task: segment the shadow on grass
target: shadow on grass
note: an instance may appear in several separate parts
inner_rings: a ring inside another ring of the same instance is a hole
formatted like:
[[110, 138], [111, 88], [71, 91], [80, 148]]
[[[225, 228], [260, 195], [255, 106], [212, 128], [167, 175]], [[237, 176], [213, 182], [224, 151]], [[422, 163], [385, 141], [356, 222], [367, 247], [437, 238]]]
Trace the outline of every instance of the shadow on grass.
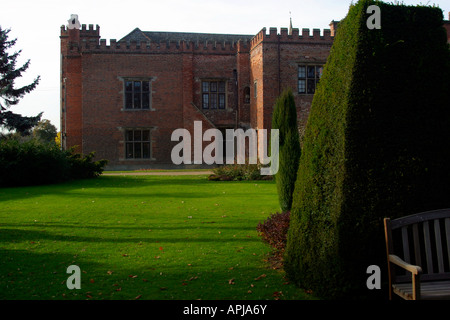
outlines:
[[[148, 188], [149, 192], [140, 194], [133, 194], [133, 196], [147, 196], [156, 197], [207, 198], [212, 196], [205, 191], [195, 192], [195, 190], [201, 188], [206, 189], [210, 186], [220, 183], [227, 185], [236, 184], [241, 186], [248, 185], [272, 183], [271, 181], [230, 181], [216, 182], [207, 180], [206, 177], [200, 176], [136, 176], [128, 175], [126, 176], [103, 176], [93, 179], [78, 180], [70, 181], [59, 184], [36, 186], [0, 188], [0, 201], [26, 199], [46, 195], [63, 195], [78, 196], [82, 197], [87, 195], [106, 198], [128, 196], [126, 192], [120, 192], [121, 189]], [[118, 189], [118, 192], [105, 191], [101, 189]], [[179, 188], [190, 191], [177, 192]], [[166, 192], [158, 192], [162, 188], [169, 191]], [[193, 187], [190, 189], [185, 189], [188, 187]], [[98, 189], [98, 193], [93, 191]]]
[[[76, 242], [93, 242], [98, 243], [102, 242], [117, 243], [157, 243], [176, 243], [217, 242], [260, 242], [261, 240], [255, 236], [256, 237], [233, 237], [211, 238], [198, 236], [194, 236], [187, 234], [183, 237], [175, 237], [171, 235], [164, 236], [159, 232], [140, 237], [136, 236], [131, 237], [118, 235], [117, 237], [108, 237], [103, 235], [91, 236], [66, 235], [51, 233], [46, 231], [42, 231], [15, 229], [9, 229], [2, 227], [0, 230], [0, 243], [11, 243], [23, 241], [30, 241], [35, 242], [48, 240], [49, 241]], [[91, 227], [89, 233], [95, 233], [95, 228]], [[168, 229], [170, 228], [158, 228], [158, 231]], [[186, 228], [178, 227], [180, 228], [172, 228], [185, 230]], [[68, 226], [66, 227], [70, 228], [73, 226]], [[221, 227], [221, 230], [226, 229]]]
[[[43, 299], [62, 298], [64, 293], [69, 295], [71, 291], [67, 287], [66, 281], [71, 274], [67, 274], [67, 267], [74, 264], [74, 255], [65, 253], [37, 253], [30, 250], [13, 250], [0, 248], [0, 300], [24, 300]], [[82, 266], [82, 270], [90, 269], [91, 270], [100, 268], [98, 264], [90, 261], [83, 261]]]
[[[287, 286], [277, 271], [256, 267], [239, 266], [228, 264], [214, 268], [208, 267], [205, 262], [195, 263], [190, 267], [178, 264], [164, 265], [130, 263], [126, 265], [103, 262], [95, 262], [82, 258], [74, 258], [73, 254], [49, 253], [38, 253], [27, 250], [16, 250], [0, 249], [0, 300], [137, 300], [191, 300], [195, 299], [212, 300], [219, 299], [240, 300], [268, 300], [276, 298], [295, 299], [309, 298], [302, 295], [302, 291], [291, 285]], [[78, 265], [81, 270], [81, 289], [67, 289], [67, 280], [72, 275], [67, 273], [67, 268], [71, 265]], [[274, 292], [283, 293], [274, 297]]]
[[[76, 180], [58, 184], [39, 186], [18, 187], [10, 188], [0, 188], [0, 201], [11, 200], [29, 199], [46, 195], [55, 195], [75, 197], [108, 198], [134, 197], [153, 198], [175, 198], [179, 199], [194, 198], [211, 198], [221, 195], [209, 192], [211, 186], [217, 186], [223, 183], [225, 188], [229, 188], [230, 184], [234, 184], [241, 187], [249, 186], [250, 187], [259, 184], [269, 184], [273, 181], [223, 181], [219, 182], [209, 181], [204, 177], [192, 176], [102, 176], [95, 179]], [[126, 192], [131, 189], [143, 190], [134, 193]], [[242, 193], [237, 193], [236, 196], [246, 197], [249, 195]], [[258, 195], [263, 195], [260, 190]], [[119, 191], [112, 191], [117, 188]]]

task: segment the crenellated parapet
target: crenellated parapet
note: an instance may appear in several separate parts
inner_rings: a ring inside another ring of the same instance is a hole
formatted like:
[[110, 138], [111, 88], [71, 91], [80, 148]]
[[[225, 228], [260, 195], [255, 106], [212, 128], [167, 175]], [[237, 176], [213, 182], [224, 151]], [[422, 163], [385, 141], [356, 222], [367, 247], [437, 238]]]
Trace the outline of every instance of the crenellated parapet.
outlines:
[[[178, 41], [161, 41], [157, 42], [147, 41], [143, 42], [139, 41], [131, 41], [127, 42], [114, 39], [110, 39], [108, 46], [106, 39], [94, 40], [96, 39], [82, 39], [79, 48], [72, 47], [72, 50], [79, 50], [85, 53], [171, 53], [224, 54], [235, 54], [237, 51], [237, 43], [211, 41], [200, 42]], [[249, 47], [249, 44], [239, 44], [240, 47]]]
[[234, 41], [216, 41], [212, 40], [196, 41], [185, 40], [143, 41], [136, 40], [126, 41], [118, 41], [115, 39], [110, 39], [108, 44], [106, 39], [100, 39], [100, 26], [91, 24], [87, 25], [83, 24], [80, 29], [70, 29], [65, 26], [61, 26], [61, 40], [67, 48], [67, 53], [162, 53], [184, 53], [207, 54], [235, 54], [238, 52], [247, 52], [252, 48], [263, 42], [269, 43], [300, 44], [309, 44], [313, 43], [322, 44], [329, 44], [333, 42], [334, 36], [333, 30], [327, 29], [312, 29], [304, 28], [300, 30], [299, 28], [292, 28], [290, 35], [288, 28], [281, 28], [279, 29], [271, 27], [268, 31], [265, 27], [252, 38]]
[[306, 28], [301, 29], [301, 34], [299, 28], [293, 28], [291, 34], [289, 34], [288, 28], [280, 28], [278, 33], [278, 28], [270, 27], [268, 34], [266, 28], [264, 28], [250, 40], [250, 45], [252, 48], [262, 42], [273, 43], [279, 43], [277, 42], [286, 43], [323, 43], [325, 44], [332, 43], [334, 38], [330, 29], [313, 29], [311, 34], [310, 29]]
[[118, 41], [115, 39], [110, 39], [108, 44], [106, 39], [100, 39], [100, 27], [91, 25], [82, 25], [81, 29], [70, 29], [65, 26], [61, 26], [61, 40], [67, 39], [68, 53], [75, 53], [77, 52], [88, 53], [179, 53], [214, 54], [236, 54], [237, 51], [248, 51], [250, 46], [250, 41], [246, 40], [239, 40], [234, 42], [228, 41], [214, 41], [210, 40], [200, 41], [187, 41], [183, 40], [177, 41]]
[[80, 29], [69, 29], [67, 26], [63, 25], [61, 27], [61, 38], [68, 37], [69, 37], [71, 32], [80, 34], [79, 35], [79, 39], [100, 39], [100, 28], [97, 24], [94, 28], [94, 24], [90, 24], [87, 26], [86, 24], [82, 24]]

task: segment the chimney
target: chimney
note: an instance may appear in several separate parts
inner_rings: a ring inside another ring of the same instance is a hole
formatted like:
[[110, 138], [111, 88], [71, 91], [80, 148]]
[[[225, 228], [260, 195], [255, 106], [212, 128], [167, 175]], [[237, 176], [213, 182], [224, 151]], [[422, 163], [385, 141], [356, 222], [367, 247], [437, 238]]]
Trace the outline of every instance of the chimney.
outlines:
[[292, 35], [292, 28], [293, 30], [292, 23], [292, 18], [290, 18], [290, 22], [288, 34], [291, 35]]
[[336, 34], [338, 26], [339, 21], [332, 20], [330, 24], [329, 23], [331, 34], [331, 35], [333, 38]]
[[67, 26], [69, 38], [69, 43], [79, 44], [80, 40], [80, 29], [81, 25], [78, 19], [78, 15], [76, 14], [71, 14], [71, 16], [69, 20], [68, 19], [68, 24]]

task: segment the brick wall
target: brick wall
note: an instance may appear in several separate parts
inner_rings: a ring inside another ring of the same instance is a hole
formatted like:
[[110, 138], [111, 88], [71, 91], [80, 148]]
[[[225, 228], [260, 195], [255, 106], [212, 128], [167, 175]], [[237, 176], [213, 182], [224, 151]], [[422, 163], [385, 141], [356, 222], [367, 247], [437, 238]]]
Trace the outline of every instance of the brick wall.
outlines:
[[[79, 151], [86, 153], [95, 151], [98, 158], [108, 158], [110, 168], [128, 167], [143, 168], [161, 164], [171, 164], [171, 150], [178, 142], [171, 142], [171, 134], [175, 129], [184, 128], [189, 130], [193, 136], [194, 121], [202, 121], [203, 131], [212, 128], [235, 128], [241, 122], [248, 122], [249, 108], [243, 108], [243, 120], [239, 120], [239, 91], [237, 86], [238, 70], [236, 44], [217, 44], [209, 43], [199, 46], [192, 43], [121, 43], [111, 40], [108, 47], [105, 40], [99, 40], [99, 28], [95, 29], [90, 25], [88, 29], [83, 25], [81, 30], [67, 30], [62, 26], [61, 35], [62, 73], [61, 128], [66, 134], [66, 146], [80, 145]], [[151, 78], [151, 110], [124, 110], [124, 80], [128, 78]], [[151, 159], [125, 159], [125, 130], [132, 128], [151, 128], [152, 155]], [[201, 87], [202, 80], [226, 80], [226, 92], [227, 108], [223, 110], [202, 110]], [[248, 85], [248, 66], [245, 62], [245, 54], [248, 58], [248, 47], [242, 46], [239, 81]]]
[[283, 90], [289, 87], [293, 90], [296, 103], [300, 130], [304, 129], [311, 104], [313, 95], [307, 94], [298, 94], [298, 65], [303, 64], [325, 64], [333, 41], [330, 29], [322, 30], [314, 29], [311, 35], [309, 29], [303, 29], [300, 36], [299, 29], [294, 28], [289, 36], [287, 28], [281, 28], [279, 34], [277, 28], [270, 28], [267, 34], [265, 27], [252, 40], [250, 52], [250, 61], [252, 82], [257, 81], [258, 85], [258, 97], [252, 101], [251, 110], [251, 123], [253, 127], [266, 128], [271, 128], [271, 117], [276, 99]]

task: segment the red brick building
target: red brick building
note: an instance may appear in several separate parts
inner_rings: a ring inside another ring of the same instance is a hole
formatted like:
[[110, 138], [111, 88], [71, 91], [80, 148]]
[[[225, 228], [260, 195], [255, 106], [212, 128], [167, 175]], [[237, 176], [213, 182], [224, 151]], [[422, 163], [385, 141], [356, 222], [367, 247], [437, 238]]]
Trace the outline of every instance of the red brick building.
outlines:
[[334, 20], [326, 30], [289, 28], [262, 30], [256, 35], [241, 35], [171, 32], [147, 32], [136, 29], [118, 41], [100, 39], [100, 26], [61, 27], [61, 126], [63, 148], [78, 146], [78, 151], [85, 153], [95, 151], [98, 158], [109, 159], [109, 169], [131, 169], [172, 167], [171, 150], [178, 142], [171, 141], [171, 134], [175, 129], [185, 128], [193, 133], [194, 121], [202, 121], [203, 130], [210, 128], [227, 129], [270, 128], [272, 110], [276, 99], [283, 89], [289, 87], [293, 90], [298, 110], [299, 129], [304, 129], [316, 84], [329, 53], [333, 41], [336, 24]]

